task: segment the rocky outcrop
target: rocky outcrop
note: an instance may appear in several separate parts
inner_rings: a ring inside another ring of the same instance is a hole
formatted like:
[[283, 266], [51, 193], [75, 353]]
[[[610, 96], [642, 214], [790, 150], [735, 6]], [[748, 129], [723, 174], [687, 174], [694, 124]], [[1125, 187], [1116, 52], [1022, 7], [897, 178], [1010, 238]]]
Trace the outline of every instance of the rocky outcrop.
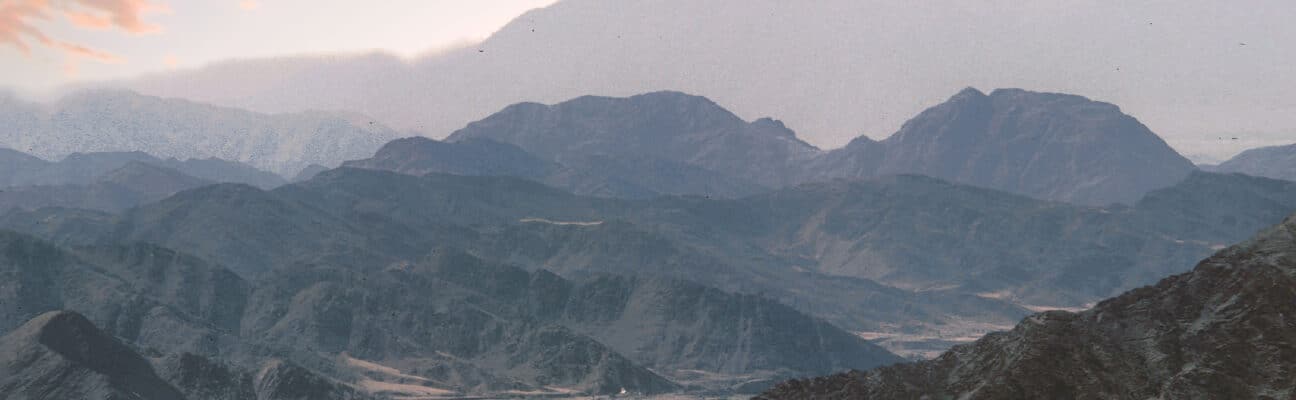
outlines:
[[87, 399], [172, 400], [185, 398], [180, 392], [157, 376], [148, 361], [125, 344], [100, 330], [82, 315], [73, 312], [51, 311], [40, 315], [0, 338], [0, 397], [8, 399]]

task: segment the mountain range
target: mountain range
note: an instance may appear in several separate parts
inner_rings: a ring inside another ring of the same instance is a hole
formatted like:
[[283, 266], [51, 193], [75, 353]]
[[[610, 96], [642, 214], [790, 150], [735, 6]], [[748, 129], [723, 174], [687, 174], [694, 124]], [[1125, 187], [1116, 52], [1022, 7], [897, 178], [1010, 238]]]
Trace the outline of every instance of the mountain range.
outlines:
[[583, 97], [554, 105], [516, 104], [452, 133], [444, 143], [416, 137], [388, 143], [373, 158], [346, 164], [355, 167], [384, 169], [414, 174], [433, 172], [460, 174], [521, 176], [582, 194], [637, 198], [668, 194], [691, 194], [733, 198], [797, 184], [841, 178], [865, 178], [901, 174], [919, 174], [1046, 199], [1089, 205], [1132, 204], [1148, 192], [1178, 183], [1196, 168], [1143, 125], [1114, 106], [1076, 96], [1000, 89], [988, 95], [969, 88], [907, 122], [901, 131], [880, 143], [862, 136], [845, 147], [825, 152], [804, 142], [780, 122], [767, 118], [748, 123], [706, 98], [675, 92], [659, 92], [623, 98]]
[[990, 334], [971, 344], [958, 346], [934, 360], [780, 384], [757, 399], [847, 399], [938, 398], [987, 399], [1033, 398], [1116, 399], [1175, 398], [1290, 398], [1296, 384], [1288, 368], [1296, 361], [1293, 332], [1296, 324], [1284, 315], [1296, 309], [1291, 300], [1296, 294], [1296, 218], [1290, 218], [1243, 243], [1223, 250], [1198, 264], [1193, 270], [1104, 301], [1083, 312], [1050, 311], [1028, 317], [1010, 331]]
[[31, 155], [8, 149], [0, 149], [0, 162], [8, 166], [0, 175], [0, 210], [59, 207], [116, 212], [140, 205], [157, 201], [181, 191], [219, 182], [239, 182], [269, 189], [287, 183], [277, 175], [239, 163], [217, 159], [163, 160], [141, 152], [97, 153], [74, 153], [57, 162], [49, 162]]
[[[246, 163], [288, 177], [305, 176], [352, 159], [347, 165], [415, 173], [437, 172], [461, 174], [522, 176], [581, 194], [631, 198], [689, 194], [734, 198], [798, 184], [837, 178], [863, 178], [899, 174], [919, 174], [1051, 200], [1090, 205], [1131, 204], [1150, 191], [1175, 184], [1196, 168], [1142, 124], [1113, 105], [1076, 96], [1001, 88], [988, 94], [969, 88], [907, 121], [899, 132], [879, 142], [862, 135], [843, 148], [825, 151], [808, 144], [778, 120], [763, 118], [748, 122], [706, 98], [675, 92], [657, 92], [623, 98], [584, 96], [553, 105], [520, 102], [451, 133], [444, 142], [414, 138], [388, 142], [396, 132], [362, 116], [316, 112], [268, 115], [116, 91], [99, 90], [73, 93], [50, 105], [24, 103], [12, 97], [0, 102], [0, 117], [12, 123], [0, 143], [36, 156], [59, 157], [97, 151], [143, 150], [164, 157], [202, 159], [185, 163], [217, 163], [212, 157]], [[281, 183], [283, 179], [252, 175], [234, 178], [192, 172], [202, 166], [167, 165], [182, 172], [207, 180], [249, 182], [265, 187]], [[34, 160], [15, 160], [16, 171]], [[416, 151], [426, 160], [409, 157]]]
[[369, 118], [351, 113], [311, 111], [270, 115], [191, 102], [184, 100], [146, 96], [123, 90], [89, 90], [69, 94], [50, 104], [30, 103], [9, 95], [0, 95], [0, 141], [0, 145], [46, 159], [58, 159], [77, 153], [144, 151], [157, 157], [204, 160], [215, 158], [240, 162], [284, 176], [292, 176], [312, 164], [335, 166], [343, 161], [368, 156], [383, 143], [396, 137], [395, 132]]
[[348, 400], [367, 400], [373, 398], [359, 391], [317, 375], [297, 365], [279, 360], [267, 361], [258, 371], [237, 371], [224, 364], [190, 353], [162, 358], [145, 357], [129, 345], [97, 327], [83, 315], [69, 311], [49, 311], [34, 318], [0, 338], [0, 347], [5, 355], [0, 361], [0, 396], [10, 399], [76, 398], [81, 399], [193, 400], [240, 399], [289, 400], [306, 398]]
[[[841, 148], [820, 150], [775, 118], [745, 119], [705, 97], [665, 90], [626, 97], [584, 96], [551, 104], [515, 103], [438, 139], [402, 137], [376, 120], [349, 112], [295, 110], [381, 108], [402, 127], [457, 119], [502, 94], [523, 99], [531, 86], [473, 97], [456, 85], [494, 79], [495, 52], [526, 54], [527, 35], [573, 34], [581, 29], [543, 29], [563, 14], [606, 5], [573, 0], [523, 16], [478, 48], [407, 64], [377, 57], [357, 63], [275, 63], [300, 79], [267, 78], [273, 93], [233, 93], [227, 100], [290, 114], [265, 114], [111, 89], [78, 92], [46, 105], [0, 97], [1, 146], [0, 177], [0, 377], [0, 397], [341, 399], [695, 394], [704, 396], [764, 393], [761, 398], [1290, 398], [1288, 326], [1296, 217], [1233, 247], [1296, 210], [1296, 182], [1281, 179], [1286, 148], [1254, 150], [1216, 167], [1198, 169], [1143, 124], [1114, 105], [1068, 94], [967, 88], [908, 120], [886, 140], [860, 136]], [[206, 74], [261, 65], [238, 63], [131, 84], [163, 91]], [[410, 76], [318, 85], [318, 70], [343, 75], [416, 68]], [[462, 73], [433, 95], [428, 70]], [[409, 111], [437, 96], [459, 96], [464, 101]]]
[[12, 187], [0, 190], [0, 209], [7, 210], [12, 208], [33, 209], [48, 207], [61, 207], [114, 212], [157, 201], [183, 190], [207, 185], [213, 182], [182, 174], [176, 171], [140, 162], [132, 161], [99, 177], [93, 181], [81, 184], [43, 185]]
[[1264, 147], [1247, 150], [1209, 169], [1213, 171], [1239, 173], [1276, 179], [1291, 180], [1296, 180], [1296, 144], [1290, 145]]
[[6, 167], [0, 174], [0, 188], [30, 186], [84, 185], [100, 180], [105, 173], [136, 163], [167, 169], [198, 179], [214, 182], [242, 183], [268, 189], [287, 183], [282, 177], [241, 163], [214, 158], [178, 160], [174, 158], [164, 159], [139, 151], [117, 152], [73, 153], [55, 162], [47, 161], [30, 154], [11, 149], [0, 148], [0, 163]]
[[[578, 284], [544, 271], [531, 272], [478, 258], [451, 247], [438, 247], [422, 256], [365, 264], [348, 263], [353, 257], [328, 256], [279, 264], [250, 280], [200, 258], [130, 239], [104, 237], [91, 244], [56, 245], [19, 234], [5, 233], [0, 271], [12, 289], [0, 299], [0, 330], [17, 329], [23, 321], [51, 310], [70, 310], [84, 315], [108, 334], [164, 361], [193, 355], [237, 374], [254, 372], [272, 360], [284, 360], [361, 392], [415, 395], [423, 393], [614, 393], [624, 390], [641, 393], [676, 391], [683, 385], [714, 390], [853, 368], [870, 368], [900, 359], [856, 336], [769, 299], [727, 293], [680, 280], [608, 277]], [[207, 199], [219, 191], [256, 191], [249, 187], [213, 185], [192, 194]], [[237, 209], [255, 214], [260, 208], [238, 198]], [[187, 382], [173, 380], [167, 382], [186, 392]], [[799, 342], [807, 334], [817, 335], [815, 341]], [[286, 245], [267, 240], [279, 252]]]
[[[734, 200], [681, 197], [635, 200], [582, 197], [517, 178], [428, 174], [421, 177], [344, 167], [270, 192], [239, 184], [206, 185], [117, 215], [51, 208], [6, 214], [4, 226], [40, 234], [53, 242], [10, 233], [5, 239], [6, 272], [17, 296], [1, 301], [6, 332], [49, 310], [73, 310], [147, 357], [171, 388], [187, 393], [209, 393], [214, 384], [193, 381], [222, 376], [256, 392], [266, 371], [316, 377], [308, 389], [379, 395], [585, 392], [596, 393], [758, 389], [780, 379], [890, 364], [900, 359], [836, 326], [871, 332], [958, 332], [960, 321], [983, 331], [1028, 313], [1020, 301], [1093, 298], [1183, 269], [1173, 260], [1190, 260], [1296, 206], [1296, 183], [1254, 177], [1196, 172], [1179, 185], [1154, 192], [1134, 207], [1091, 208], [1049, 202], [917, 176], [809, 184]], [[928, 338], [882, 342], [901, 350], [933, 351]], [[872, 266], [883, 260], [907, 266], [853, 271], [840, 269], [849, 265]], [[871, 261], [835, 264], [839, 254], [868, 254]], [[985, 263], [1020, 251], [1037, 258]], [[1003, 269], [1040, 263], [1035, 269]], [[194, 256], [165, 248], [186, 248]]]
[[429, 247], [451, 246], [485, 259], [580, 280], [591, 274], [673, 277], [737, 293], [765, 294], [847, 330], [882, 339], [891, 349], [913, 355], [942, 349], [960, 338], [1011, 324], [1034, 307], [1077, 307], [1180, 271], [1215, 250], [1240, 239], [1296, 208], [1296, 183], [1244, 176], [1196, 172], [1176, 186], [1154, 192], [1135, 205], [1097, 208], [1054, 203], [915, 175], [802, 185], [737, 199], [711, 199], [690, 196], [635, 200], [578, 196], [520, 178], [427, 174], [423, 177], [344, 167], [268, 192], [241, 185], [213, 185], [192, 190], [115, 215], [63, 209], [12, 212], [0, 219], [0, 225], [74, 246], [122, 240], [145, 241], [183, 250], [227, 267], [253, 281], [284, 265], [319, 263], [369, 269], [423, 257]]

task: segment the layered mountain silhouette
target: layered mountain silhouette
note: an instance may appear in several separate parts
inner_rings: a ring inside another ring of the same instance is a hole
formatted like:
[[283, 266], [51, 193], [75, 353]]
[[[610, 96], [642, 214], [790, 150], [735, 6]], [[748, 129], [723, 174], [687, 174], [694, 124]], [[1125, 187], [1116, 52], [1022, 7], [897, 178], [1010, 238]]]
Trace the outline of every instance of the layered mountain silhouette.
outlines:
[[[587, 94], [623, 96], [666, 88], [706, 94], [748, 119], [775, 114], [819, 146], [835, 147], [864, 132], [877, 140], [896, 130], [910, 116], [967, 85], [1024, 82], [1054, 91], [1093, 93], [1135, 110], [1156, 129], [1188, 135], [1209, 133], [1224, 129], [1259, 130], [1273, 128], [1260, 121], [1292, 121], [1283, 111], [1296, 105], [1278, 95], [1251, 99], [1257, 102], [1211, 102], [1209, 93], [1240, 93], [1235, 76], [1278, 76], [1283, 67], [1231, 58], [1200, 60], [1190, 51], [1168, 51], [1182, 44], [1183, 35], [1154, 34], [1167, 24], [1106, 24], [1098, 31], [1091, 25], [1106, 15], [1156, 15], [1155, 7], [1126, 3], [1099, 3], [1080, 16], [1039, 7], [990, 6], [974, 8], [832, 0], [795, 4], [775, 0], [661, 1], [627, 4], [588, 0], [565, 0], [521, 15], [481, 42], [412, 59], [380, 53], [222, 61], [202, 68], [174, 71], [119, 84], [147, 93], [269, 112], [342, 109], [359, 111], [404, 130], [413, 129], [436, 138], [517, 101], [555, 102]], [[1162, 68], [1128, 68], [1116, 72], [1105, 59], [1141, 59], [1151, 53], [1172, 58]], [[1255, 22], [1249, 34], [1263, 36], [1264, 29], [1283, 26], [1284, 20], [1258, 10], [1239, 10], [1239, 19]], [[1209, 33], [1218, 29], [1193, 20], [1192, 40], [1245, 51], [1235, 42]], [[1198, 115], [1252, 115], [1206, 126]], [[1205, 5], [1187, 8], [1204, 16], [1215, 11]], [[1155, 86], [1126, 84], [1156, 80], [1166, 84]], [[1049, 44], [1033, 39], [1044, 32]], [[1191, 151], [1210, 151], [1207, 144]]]
[[[0, 151], [0, 228], [0, 253], [0, 332], [16, 332], [0, 341], [35, 349], [0, 368], [19, 378], [0, 391], [134, 398], [333, 398], [341, 399], [754, 392], [791, 378], [873, 369], [777, 387], [768, 396], [822, 395], [1035, 397], [1284, 396], [1280, 370], [1254, 360], [1285, 357], [1282, 335], [1267, 335], [1281, 320], [1280, 289], [1267, 290], [1219, 263], [1286, 263], [1273, 239], [1290, 227], [1219, 254], [1192, 273], [1094, 305], [1098, 301], [1175, 274], [1296, 210], [1296, 182], [1237, 174], [1200, 172], [1143, 125], [1113, 105], [1077, 96], [1002, 88], [986, 94], [970, 87], [913, 118], [885, 141], [861, 136], [843, 148], [825, 151], [807, 144], [777, 119], [745, 120], [706, 98], [668, 91], [625, 97], [584, 96], [553, 105], [520, 102], [439, 139], [399, 138], [376, 122], [330, 113], [265, 115], [119, 92], [84, 92], [45, 107], [7, 99], [0, 115], [13, 122], [15, 147], [44, 156], [76, 147], [127, 147], [158, 139], [148, 150], [167, 157], [226, 157], [179, 161], [137, 152], [72, 153], [57, 163], [12, 150]], [[124, 354], [130, 366], [107, 370], [35, 340], [52, 318], [80, 333], [73, 348]], [[1251, 375], [1233, 358], [1202, 354], [1212, 346], [1234, 349], [1224, 336], [1259, 338], [1260, 347], [1238, 348]], [[967, 344], [987, 332], [1007, 329], [1035, 310], [1093, 309], [1033, 315], [1012, 331]], [[933, 362], [886, 367], [907, 358], [926, 358], [964, 342]], [[29, 133], [67, 139], [34, 151]], [[1260, 268], [1259, 277], [1281, 284], [1282, 275]], [[1219, 322], [1235, 317], [1245, 325], [1233, 329]], [[1212, 291], [1218, 280], [1232, 292]]]
[[139, 163], [172, 170], [199, 179], [215, 182], [243, 183], [269, 189], [286, 183], [282, 177], [241, 163], [213, 158], [179, 160], [174, 158], [162, 159], [140, 151], [118, 152], [74, 153], [54, 162], [47, 161], [28, 154], [9, 149], [0, 149], [0, 160], [7, 168], [0, 172], [0, 187], [30, 186], [83, 185], [100, 180], [105, 174], [133, 163]]
[[[58, 163], [46, 164], [10, 151], [2, 155], [14, 168], [0, 179], [11, 185], [82, 183], [129, 160], [159, 164], [202, 179], [270, 187], [283, 183], [283, 179], [209, 157], [242, 161], [288, 176], [353, 159], [376, 155], [347, 165], [405, 172], [521, 176], [581, 194], [633, 198], [687, 194], [734, 198], [805, 182], [902, 174], [919, 174], [1051, 200], [1094, 205], [1136, 202], [1144, 193], [1176, 183], [1196, 168], [1147, 129], [1112, 105], [1075, 96], [1000, 89], [987, 95], [970, 88], [910, 120], [893, 137], [877, 142], [862, 136], [841, 149], [822, 151], [802, 141], [779, 121], [765, 118], [747, 122], [708, 99], [675, 92], [659, 92], [623, 98], [585, 96], [553, 105], [519, 103], [456, 131], [443, 142], [414, 138], [394, 141], [377, 148], [395, 133], [357, 118], [320, 114], [266, 115], [113, 91], [79, 92], [49, 106], [9, 104], [10, 138], [0, 142], [40, 156], [72, 154]], [[160, 160], [142, 153], [72, 153], [93, 150], [142, 149], [161, 156], [194, 158], [188, 161]]]
[[7, 331], [48, 310], [71, 310], [84, 314], [112, 336], [157, 355], [166, 379], [186, 394], [207, 393], [236, 399], [241, 391], [274, 392], [267, 382], [298, 392], [315, 390], [397, 395], [512, 393], [662, 393], [688, 387], [727, 390], [746, 384], [885, 365], [900, 358], [849, 333], [769, 299], [728, 293], [680, 280], [607, 278], [585, 283], [573, 282], [544, 271], [533, 272], [484, 260], [445, 246], [424, 256], [382, 265], [346, 265], [337, 257], [328, 262], [283, 264], [251, 281], [189, 255], [148, 244], [104, 244], [67, 249], [18, 234], [2, 234], [0, 272], [13, 289], [0, 300], [0, 329]]
[[271, 188], [286, 183], [281, 177], [240, 163], [216, 159], [163, 160], [141, 152], [74, 153], [56, 162], [49, 162], [24, 153], [6, 149], [0, 152], [0, 162], [12, 167], [0, 172], [0, 210], [8, 210], [12, 208], [33, 209], [44, 207], [62, 207], [115, 212], [143, 204], [158, 201], [180, 191], [219, 182], [236, 182]]
[[1296, 181], [1296, 144], [1291, 145], [1263, 147], [1247, 150], [1209, 169], [1219, 172], [1241, 173], [1256, 176], [1293, 181]]
[[649, 197], [662, 194], [692, 194], [732, 198], [796, 184], [842, 178], [864, 178], [900, 174], [919, 174], [1046, 199], [1089, 205], [1132, 204], [1149, 191], [1177, 184], [1196, 168], [1143, 125], [1114, 106], [1076, 96], [1005, 89], [987, 95], [969, 88], [910, 120], [898, 133], [880, 142], [862, 136], [845, 147], [824, 152], [800, 140], [780, 122], [767, 118], [748, 123], [708, 99], [676, 92], [658, 92], [625, 98], [583, 97], [553, 105], [519, 103], [451, 134], [444, 142], [413, 138], [388, 143], [372, 158], [347, 165], [417, 174], [431, 172], [476, 175], [510, 175], [528, 178], [579, 193], [617, 197]]
[[[140, 151], [166, 158], [207, 160], [213, 158], [242, 162], [284, 176], [292, 176], [311, 164], [337, 166], [343, 161], [367, 156], [385, 142], [395, 138], [395, 132], [369, 118], [353, 114], [311, 111], [270, 115], [179, 100], [146, 96], [123, 90], [91, 90], [71, 93], [48, 105], [27, 103], [10, 95], [0, 100], [0, 125], [7, 127], [0, 135], [0, 145], [48, 159], [57, 159], [76, 153]], [[191, 161], [193, 169], [212, 168], [209, 161]]]
[[616, 156], [600, 154], [582, 154], [567, 158], [563, 164], [529, 153], [516, 146], [487, 139], [469, 139], [456, 142], [443, 142], [420, 137], [395, 140], [381, 148], [372, 158], [347, 162], [343, 166], [393, 171], [414, 175], [430, 173], [443, 173], [474, 176], [512, 176], [526, 178], [577, 193], [602, 197], [645, 199], [665, 195], [701, 194], [723, 197], [735, 197], [757, 193], [768, 189], [756, 183], [726, 176], [691, 164], [660, 158], [623, 154]]
[[204, 186], [213, 182], [183, 174], [177, 171], [137, 161], [133, 161], [83, 184], [44, 185], [12, 187], [0, 190], [0, 209], [7, 210], [12, 208], [33, 209], [45, 207], [58, 207], [108, 211], [120, 211], [139, 205], [158, 201], [183, 190]]
[[1149, 191], [1175, 184], [1196, 169], [1192, 163], [1177, 153], [1146, 127], [1111, 104], [1092, 101], [1078, 96], [1009, 89], [996, 90], [987, 95], [969, 88], [906, 122], [899, 132], [878, 143], [861, 136], [844, 148], [831, 152], [811, 174], [846, 177], [906, 173], [919, 174], [1046, 199], [1082, 204], [1103, 205], [1117, 202], [1131, 205]]
[[493, 263], [514, 264], [531, 271], [544, 269], [578, 282], [599, 274], [673, 278], [737, 293], [764, 294], [848, 330], [897, 340], [887, 346], [910, 355], [940, 349], [962, 338], [1011, 324], [1035, 307], [1077, 307], [1185, 270], [1195, 261], [1296, 209], [1296, 183], [1261, 178], [1196, 172], [1176, 186], [1153, 192], [1133, 207], [1080, 207], [915, 176], [808, 184], [733, 200], [684, 197], [631, 200], [579, 196], [521, 178], [430, 174], [420, 176], [342, 167], [269, 192], [242, 185], [210, 185], [115, 215], [65, 209], [13, 212], [0, 219], [4, 227], [37, 234], [58, 243], [92, 244], [122, 240], [150, 242], [184, 251], [225, 266], [250, 281], [276, 275], [279, 268], [302, 264], [371, 270], [425, 257], [429, 248], [455, 247]]
[[1099, 303], [1095, 308], [1079, 313], [1052, 311], [1030, 316], [1011, 331], [991, 334], [971, 344], [956, 347], [935, 360], [785, 383], [757, 398], [766, 399], [846, 399], [939, 398], [996, 399], [1024, 398], [1131, 399], [1160, 398], [1287, 398], [1296, 384], [1288, 368], [1296, 361], [1292, 322], [1285, 315], [1296, 311], [1296, 217], [1279, 224], [1248, 241], [1215, 254], [1188, 273], [1177, 275]]
[[696, 166], [726, 176], [771, 187], [779, 187], [792, 183], [789, 173], [818, 154], [818, 149], [798, 139], [793, 132], [775, 120], [763, 119], [748, 123], [706, 98], [674, 92], [656, 92], [627, 98], [581, 97], [551, 106], [531, 103], [516, 104], [453, 133], [446, 140], [452, 142], [473, 139], [486, 139], [512, 144], [546, 159], [561, 163], [593, 155], [614, 158], [651, 158], [673, 163]]

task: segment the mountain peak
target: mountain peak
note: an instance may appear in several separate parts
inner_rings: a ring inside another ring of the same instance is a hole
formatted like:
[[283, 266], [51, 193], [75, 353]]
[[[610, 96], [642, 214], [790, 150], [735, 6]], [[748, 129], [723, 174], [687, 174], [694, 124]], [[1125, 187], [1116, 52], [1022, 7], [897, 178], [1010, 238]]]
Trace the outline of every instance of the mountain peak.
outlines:
[[[447, 142], [461, 142], [471, 138], [486, 139], [515, 146], [542, 159], [568, 166], [596, 156], [618, 163], [632, 159], [642, 160], [659, 165], [672, 164], [674, 169], [701, 169], [700, 174], [729, 174], [728, 178], [769, 186], [785, 183], [789, 170], [795, 169], [799, 163], [819, 153], [818, 149], [800, 140], [780, 122], [770, 119], [749, 123], [708, 98], [675, 91], [659, 91], [627, 97], [584, 96], [549, 106], [517, 104], [457, 131], [447, 138]], [[625, 163], [617, 167], [635, 169]], [[682, 171], [676, 175], [686, 175], [695, 173]]]
[[1296, 144], [1255, 148], [1244, 151], [1230, 159], [1219, 164], [1214, 170], [1221, 172], [1234, 172], [1257, 176], [1296, 181]]
[[996, 89], [988, 96], [968, 87], [941, 104], [929, 108], [905, 123], [901, 129], [883, 142], [886, 146], [876, 174], [917, 173], [1047, 199], [1102, 206], [1114, 202], [1131, 204], [1148, 191], [1169, 186], [1186, 177], [1195, 167], [1145, 126], [1113, 105], [1075, 95], [1027, 91], [1022, 89]]
[[723, 109], [719, 105], [710, 99], [704, 96], [677, 91], [664, 90], [664, 91], [649, 92], [632, 96], [629, 99], [636, 101], [653, 102], [673, 102], [697, 106], [712, 107], [718, 109]]
[[977, 98], [986, 97], [986, 94], [979, 90], [974, 87], [966, 87], [958, 92], [950, 98], [951, 101], [956, 99], [971, 98]]

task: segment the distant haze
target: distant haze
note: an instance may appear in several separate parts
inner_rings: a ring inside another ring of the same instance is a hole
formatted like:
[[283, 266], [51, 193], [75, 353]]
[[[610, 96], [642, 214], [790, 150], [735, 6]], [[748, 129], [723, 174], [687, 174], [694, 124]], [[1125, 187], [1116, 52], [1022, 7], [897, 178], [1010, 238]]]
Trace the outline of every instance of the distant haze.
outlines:
[[1237, 143], [1277, 144], [1296, 140], [1274, 133], [1259, 141], [1226, 132], [1289, 132], [1296, 128], [1296, 80], [1289, 79], [1296, 56], [1286, 49], [1296, 36], [1296, 7], [1281, 1], [1233, 2], [1020, 2], [1010, 1], [921, 3], [844, 0], [793, 2], [770, 0], [658, 0], [636, 1], [567, 0], [523, 15], [472, 48], [409, 60], [378, 54], [351, 57], [299, 58], [221, 63], [202, 69], [157, 75], [124, 84], [149, 94], [181, 97], [272, 112], [319, 108], [344, 108], [366, 113], [394, 126], [437, 138], [519, 100], [553, 103], [585, 94], [622, 95], [668, 89], [708, 96], [747, 119], [770, 116], [781, 119], [806, 140], [821, 147], [836, 147], [861, 134], [882, 139], [898, 129], [905, 120], [969, 85], [985, 90], [1004, 87], [1072, 93], [1119, 105], [1182, 152], [1199, 160], [1226, 157], [1242, 149]]

